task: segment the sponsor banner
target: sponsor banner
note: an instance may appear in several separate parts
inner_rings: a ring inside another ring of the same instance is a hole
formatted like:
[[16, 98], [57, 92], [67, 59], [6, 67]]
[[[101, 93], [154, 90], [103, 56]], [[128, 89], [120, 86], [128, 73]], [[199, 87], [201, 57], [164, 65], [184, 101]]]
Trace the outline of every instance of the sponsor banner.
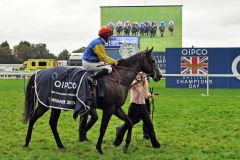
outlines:
[[155, 60], [157, 65], [161, 70], [163, 72], [165, 72], [166, 68], [166, 59], [165, 54], [166, 56], [165, 52], [153, 52], [152, 55]]
[[78, 84], [74, 82], [69, 82], [63, 81], [63, 79], [59, 80], [54, 81], [53, 85], [51, 89], [51, 96], [49, 97], [50, 105], [51, 106], [55, 106], [57, 107], [62, 106], [66, 106], [67, 109], [74, 109], [76, 104], [76, 93], [78, 86]]
[[[169, 74], [201, 74], [205, 75], [210, 74], [240, 74], [240, 48], [176, 48], [170, 48], [166, 50], [166, 73]], [[167, 77], [166, 82], [166, 87], [173, 88], [206, 88], [207, 82], [207, 77], [201, 77], [197, 76], [193, 77], [185, 76], [187, 77]], [[240, 77], [209, 77], [209, 87], [214, 88], [240, 88]]]
[[133, 43], [137, 45], [139, 49], [139, 44], [140, 40], [139, 36], [112, 36], [109, 41], [107, 44], [106, 42], [105, 49], [110, 50], [117, 50], [125, 43]]

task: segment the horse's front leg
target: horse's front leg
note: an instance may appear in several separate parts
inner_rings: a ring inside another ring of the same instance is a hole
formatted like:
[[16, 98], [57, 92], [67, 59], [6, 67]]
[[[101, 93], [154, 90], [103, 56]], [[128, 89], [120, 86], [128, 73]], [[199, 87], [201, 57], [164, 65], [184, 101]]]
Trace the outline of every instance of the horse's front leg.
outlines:
[[113, 113], [114, 113], [115, 107], [116, 106], [111, 106], [106, 109], [103, 109], [102, 120], [101, 122], [100, 133], [96, 147], [96, 149], [97, 149], [99, 153], [103, 154], [102, 148], [101, 144], [102, 146], [102, 141], [107, 128], [109, 122]]
[[[121, 128], [117, 134], [116, 138], [113, 144], [116, 146], [118, 146], [122, 143], [125, 133], [127, 130], [132, 128], [133, 124], [131, 119], [126, 114], [122, 109], [123, 108], [120, 108], [114, 111], [116, 112], [114, 114], [119, 118], [120, 118], [120, 119], [125, 121], [125, 123]], [[124, 145], [128, 147], [128, 144], [129, 146], [131, 140], [131, 136], [128, 136], [126, 139], [126, 145]], [[128, 134], [131, 134], [131, 129], [130, 132], [128, 130]]]

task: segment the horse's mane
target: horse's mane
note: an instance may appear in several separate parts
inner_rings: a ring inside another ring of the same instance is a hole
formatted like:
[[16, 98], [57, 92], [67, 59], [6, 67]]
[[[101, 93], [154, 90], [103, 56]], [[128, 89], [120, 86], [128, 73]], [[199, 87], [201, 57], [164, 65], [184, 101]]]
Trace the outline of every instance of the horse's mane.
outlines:
[[141, 58], [142, 56], [143, 58], [143, 52], [140, 52], [128, 58], [119, 60], [118, 63], [119, 66], [128, 66], [134, 63], [136, 63], [137, 60], [138, 62]]

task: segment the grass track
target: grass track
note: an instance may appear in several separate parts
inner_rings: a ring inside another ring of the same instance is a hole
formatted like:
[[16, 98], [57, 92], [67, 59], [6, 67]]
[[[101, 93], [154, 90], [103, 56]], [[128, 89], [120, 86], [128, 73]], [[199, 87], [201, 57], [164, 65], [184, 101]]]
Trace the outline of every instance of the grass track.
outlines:
[[[210, 97], [199, 96], [207, 91], [204, 89], [166, 89], [164, 80], [158, 83], [150, 82], [156, 92], [160, 94], [155, 100], [156, 110], [154, 116], [154, 125], [157, 136], [162, 145], [161, 149], [153, 149], [148, 141], [142, 140], [142, 124], [134, 125], [132, 142], [130, 146], [128, 154], [123, 154], [122, 147], [115, 148], [112, 144], [115, 137], [115, 127], [123, 123], [115, 117], [112, 117], [103, 142], [103, 150], [105, 153], [103, 156], [99, 155], [95, 149], [95, 145], [98, 137], [99, 131], [100, 119], [89, 133], [90, 142], [84, 143], [78, 143], [78, 121], [73, 120], [71, 111], [62, 113], [59, 122], [58, 127], [60, 135], [64, 144], [68, 150], [64, 152], [57, 149], [52, 133], [48, 124], [50, 113], [49, 111], [41, 118], [37, 122], [34, 127], [30, 148], [26, 150], [22, 148], [24, 142], [27, 126], [21, 122], [24, 98], [23, 89], [23, 81], [19, 80], [0, 80], [0, 160], [9, 159], [45, 159], [67, 159], [71, 160], [80, 159], [150, 159], [154, 160], [159, 159], [163, 160], [166, 159], [182, 160], [189, 159], [198, 160], [209, 159], [213, 160], [226, 159], [240, 159], [240, 106], [239, 102], [240, 96], [240, 89], [210, 89]], [[128, 99], [123, 108], [127, 111]]]

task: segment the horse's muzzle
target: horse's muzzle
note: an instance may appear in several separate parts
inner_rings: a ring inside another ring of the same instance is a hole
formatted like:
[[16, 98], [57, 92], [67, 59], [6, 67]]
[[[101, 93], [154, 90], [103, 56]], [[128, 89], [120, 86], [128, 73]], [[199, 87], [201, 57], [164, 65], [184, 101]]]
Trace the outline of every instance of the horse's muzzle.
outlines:
[[157, 68], [154, 70], [153, 71], [152, 77], [154, 81], [159, 81], [162, 77], [162, 76], [161, 72], [159, 68]]

